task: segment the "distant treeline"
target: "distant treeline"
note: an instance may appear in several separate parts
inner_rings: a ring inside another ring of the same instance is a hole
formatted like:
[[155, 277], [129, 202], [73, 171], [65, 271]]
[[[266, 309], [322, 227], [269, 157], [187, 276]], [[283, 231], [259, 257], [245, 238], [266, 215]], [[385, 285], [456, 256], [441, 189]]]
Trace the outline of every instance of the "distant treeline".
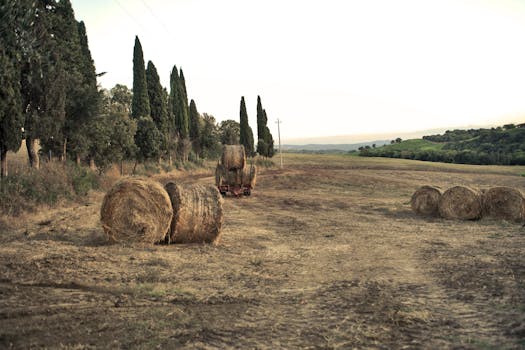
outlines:
[[398, 158], [450, 163], [488, 165], [525, 165], [525, 124], [508, 124], [501, 127], [486, 129], [455, 130], [447, 131], [442, 135], [423, 136], [422, 140], [394, 141], [389, 145], [377, 148], [364, 147], [360, 149], [359, 155], [364, 156]]

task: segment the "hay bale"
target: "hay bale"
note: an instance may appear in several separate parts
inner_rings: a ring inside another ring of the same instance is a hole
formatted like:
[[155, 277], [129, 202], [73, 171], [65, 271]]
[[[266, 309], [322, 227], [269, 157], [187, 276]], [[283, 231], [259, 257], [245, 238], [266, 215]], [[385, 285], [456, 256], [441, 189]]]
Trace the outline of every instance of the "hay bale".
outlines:
[[119, 181], [106, 193], [101, 206], [101, 221], [103, 229], [110, 240], [114, 241], [129, 242], [156, 243], [164, 240], [169, 229], [173, 213], [171, 202], [169, 196], [160, 184], [151, 180], [143, 178], [126, 178]]
[[482, 196], [483, 209], [482, 213], [484, 218], [500, 219], [519, 222], [525, 220], [525, 200], [523, 194], [517, 189], [509, 187], [496, 187], [485, 190]]
[[226, 170], [224, 174], [223, 183], [224, 184], [231, 186], [235, 186], [239, 187], [242, 185], [243, 175], [243, 170], [241, 169], [235, 169], [231, 170]]
[[244, 170], [243, 168], [242, 177], [242, 183], [244, 186], [248, 186], [253, 189], [254, 188], [256, 184], [257, 170], [256, 166], [253, 164], [248, 168], [247, 166]]
[[221, 159], [221, 163], [225, 168], [227, 170], [236, 170], [245, 168], [246, 159], [245, 150], [243, 145], [224, 145]]
[[440, 215], [444, 218], [449, 219], [473, 220], [481, 218], [482, 208], [482, 202], [481, 191], [472, 188], [461, 186], [456, 186], [445, 191], [439, 200], [438, 206]]
[[442, 195], [442, 191], [439, 187], [429, 186], [423, 186], [416, 191], [412, 196], [411, 201], [411, 207], [414, 212], [419, 215], [424, 216], [432, 216], [436, 217], [439, 216], [439, 211], [438, 206], [439, 200]]
[[222, 208], [222, 197], [217, 188], [211, 185], [182, 185], [171, 182], [166, 184], [165, 188], [171, 200], [173, 211], [173, 216], [170, 229], [169, 236], [170, 243], [208, 243], [217, 242], [221, 231], [223, 217]]

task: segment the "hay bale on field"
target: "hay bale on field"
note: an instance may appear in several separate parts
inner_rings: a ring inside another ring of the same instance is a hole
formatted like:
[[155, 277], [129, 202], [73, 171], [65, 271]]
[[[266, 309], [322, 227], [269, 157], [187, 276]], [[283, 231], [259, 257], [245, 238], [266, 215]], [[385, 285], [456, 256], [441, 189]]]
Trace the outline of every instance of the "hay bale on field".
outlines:
[[411, 202], [411, 207], [414, 212], [419, 215], [424, 216], [439, 216], [439, 211], [438, 204], [443, 192], [439, 187], [429, 186], [422, 186], [412, 195]]
[[509, 187], [496, 187], [485, 190], [482, 196], [483, 212], [483, 217], [485, 218], [500, 219], [519, 222], [525, 220], [525, 200], [523, 194], [517, 189]]
[[220, 235], [223, 220], [222, 205], [222, 197], [217, 188], [211, 185], [182, 185], [171, 182], [166, 184], [165, 188], [171, 200], [173, 211], [173, 215], [169, 235], [169, 239], [170, 243], [209, 243], [216, 242]]
[[474, 220], [480, 218], [482, 213], [482, 199], [481, 191], [471, 188], [463, 186], [455, 186], [444, 192], [439, 200], [438, 206], [440, 215], [444, 218], [449, 219]]
[[257, 174], [257, 170], [256, 166], [253, 164], [249, 167], [245, 167], [247, 168], [243, 169], [242, 176], [242, 184], [245, 186], [249, 186], [253, 189], [255, 187], [256, 183]]
[[243, 170], [241, 169], [236, 169], [232, 170], [226, 170], [224, 174], [224, 176], [223, 183], [224, 183], [230, 186], [242, 186], [242, 182], [243, 178], [242, 179], [243, 174]]
[[245, 150], [243, 145], [224, 145], [221, 159], [221, 163], [226, 170], [232, 170], [243, 169], [246, 163], [246, 159]]
[[153, 244], [164, 240], [171, 224], [173, 213], [171, 202], [169, 196], [160, 184], [151, 180], [143, 178], [126, 178], [119, 181], [106, 193], [101, 206], [101, 221], [104, 231], [110, 240], [125, 242], [140, 242]]

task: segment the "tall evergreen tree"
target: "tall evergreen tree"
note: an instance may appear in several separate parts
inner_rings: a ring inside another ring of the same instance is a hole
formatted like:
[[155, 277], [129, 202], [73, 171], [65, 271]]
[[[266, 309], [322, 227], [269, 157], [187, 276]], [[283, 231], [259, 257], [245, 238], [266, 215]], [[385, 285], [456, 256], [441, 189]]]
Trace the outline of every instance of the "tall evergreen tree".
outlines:
[[94, 75], [94, 68], [91, 58], [83, 58], [80, 43], [78, 23], [75, 18], [73, 9], [70, 0], [62, 0], [57, 2], [52, 22], [53, 38], [56, 42], [59, 56], [62, 62], [65, 73], [65, 87], [66, 91], [65, 98], [65, 121], [61, 128], [61, 137], [52, 139], [47, 142], [41, 142], [41, 145], [44, 150], [51, 150], [65, 158], [69, 140], [76, 144], [77, 149], [85, 150], [87, 141], [83, 135], [83, 128], [86, 124], [88, 119], [93, 116], [96, 112], [92, 107], [98, 105], [91, 99], [96, 99], [96, 82], [94, 87], [95, 91], [89, 91], [89, 89], [84, 81], [83, 71], [87, 70], [90, 60]]
[[[268, 127], [266, 125], [265, 127], [265, 132], [264, 132], [266, 147], [266, 154], [264, 154], [268, 157], [273, 157], [275, 154], [274, 144], [274, 140], [272, 135]], [[265, 110], [263, 110], [264, 118], [266, 121], [268, 120], [267, 115]]]
[[139, 38], [136, 35], [135, 39], [133, 61], [133, 88], [132, 111], [132, 116], [137, 119], [146, 116], [150, 116], [150, 105], [147, 86], [145, 67], [142, 48]]
[[168, 151], [168, 123], [167, 102], [165, 97], [165, 93], [161, 84], [160, 79], [155, 66], [152, 61], [148, 61], [146, 72], [147, 88], [150, 104], [150, 108], [151, 116], [156, 125], [156, 126], [160, 133], [161, 149], [164, 153]]
[[265, 110], [263, 109], [260, 96], [257, 96], [257, 126], [258, 134], [257, 151], [261, 156], [268, 157], [272, 157], [274, 153], [273, 146], [274, 148], [274, 143], [273, 138], [267, 125], [268, 118]]
[[57, 3], [44, 0], [37, 0], [30, 6], [23, 8], [24, 12], [29, 14], [29, 23], [16, 30], [20, 33], [21, 46], [23, 47], [21, 58], [21, 88], [23, 103], [22, 109], [25, 113], [25, 123], [24, 127], [29, 161], [31, 167], [39, 168], [39, 159], [36, 149], [36, 142], [39, 138], [41, 145], [62, 139], [62, 129], [65, 120], [66, 98], [66, 73], [59, 41], [55, 34]]
[[135, 135], [135, 143], [137, 147], [137, 160], [143, 162], [147, 160], [156, 159], [160, 156], [161, 146], [160, 141], [160, 133], [157, 128], [154, 122], [150, 116], [138, 118], [137, 127], [137, 131]]
[[14, 66], [7, 52], [2, 48], [0, 51], [0, 66], [2, 69], [0, 72], [0, 103], [0, 177], [7, 176], [7, 151], [17, 151], [20, 146], [22, 138], [22, 129], [24, 122], [22, 111], [22, 107], [19, 80], [19, 72], [16, 66]]
[[155, 123], [158, 129], [162, 134], [166, 133], [168, 128], [167, 123], [168, 123], [167, 108], [166, 102], [164, 96], [163, 88], [161, 84], [159, 76], [156, 68], [152, 61], [148, 61], [146, 72], [147, 88], [150, 104], [150, 112], [151, 116]]
[[95, 66], [89, 48], [87, 35], [85, 26], [83, 22], [77, 22], [80, 50], [80, 58], [78, 62], [78, 71], [80, 75], [78, 83], [73, 91], [74, 107], [71, 115], [67, 115], [66, 119], [64, 135], [68, 141], [68, 150], [72, 155], [76, 157], [77, 163], [80, 163], [80, 159], [87, 156], [91, 159], [95, 157], [94, 153], [100, 154], [96, 145], [104, 146], [105, 140], [98, 140], [97, 138], [101, 133], [92, 133], [92, 130], [99, 128], [99, 124], [106, 124], [101, 122], [102, 96], [99, 92], [97, 86]]
[[180, 110], [179, 108], [180, 117], [179, 118], [181, 127], [180, 128], [180, 133], [181, 137], [185, 139], [189, 137], [189, 110], [187, 93], [185, 80], [184, 75], [181, 68], [178, 81], [178, 85], [179, 93], [178, 92]]
[[174, 66], [170, 77], [170, 106], [176, 134], [181, 139], [187, 139], [189, 135], [189, 126], [187, 102], [187, 98], [184, 92], [185, 88], [185, 84], [180, 77], [176, 66]]
[[245, 101], [244, 97], [241, 97], [240, 108], [240, 142], [244, 147], [247, 155], [253, 156], [254, 152], [254, 143], [253, 132], [250, 126], [249, 127], [248, 117], [246, 109]]
[[265, 120], [264, 110], [263, 109], [260, 96], [257, 96], [257, 136], [259, 140], [264, 138], [264, 130], [267, 123], [267, 120]]
[[200, 154], [201, 150], [201, 118], [199, 114], [195, 103], [193, 98], [190, 103], [189, 111], [190, 125], [190, 129], [189, 134], [195, 153]]

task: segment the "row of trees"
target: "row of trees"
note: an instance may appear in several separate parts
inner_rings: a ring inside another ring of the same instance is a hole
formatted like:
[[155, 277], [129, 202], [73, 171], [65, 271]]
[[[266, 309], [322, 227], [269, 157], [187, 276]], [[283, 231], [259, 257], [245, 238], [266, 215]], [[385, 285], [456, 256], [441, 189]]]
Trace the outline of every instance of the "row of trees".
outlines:
[[0, 97], [0, 142], [1, 176], [7, 175], [7, 151], [17, 151], [25, 136], [30, 165], [35, 168], [39, 168], [39, 158], [35, 148], [39, 139], [42, 151], [51, 154], [59, 154], [61, 158], [66, 158], [68, 154], [78, 159], [92, 153], [92, 145], [89, 141], [91, 131], [96, 122], [101, 104], [101, 97], [97, 88], [95, 68], [89, 50], [84, 23], [76, 20], [69, 0], [54, 1], [50, 0], [0, 0], [0, 65], [3, 69], [0, 73], [1, 88]]
[[[194, 99], [189, 102], [183, 70], [174, 66], [170, 76], [170, 92], [162, 86], [155, 65], [150, 61], [145, 65], [140, 40], [136, 36], [133, 57], [133, 91], [122, 85], [117, 85], [109, 91], [97, 87], [97, 75], [89, 47], [84, 23], [76, 21], [70, 0], [0, 0], [0, 94], [0, 144], [1, 176], [7, 176], [7, 151], [17, 151], [25, 138], [31, 168], [40, 168], [40, 157], [66, 159], [95, 164], [101, 172], [113, 163], [131, 159], [141, 162], [166, 159], [171, 165], [173, 158], [183, 162], [192, 158], [218, 157], [221, 143], [243, 143], [251, 156], [255, 153], [253, 135], [249, 128], [244, 98], [241, 99], [240, 123], [230, 120], [218, 124], [213, 116], [199, 113]], [[257, 151], [264, 156], [273, 156], [273, 140], [266, 125], [267, 117], [258, 97], [257, 115], [258, 135]], [[36, 152], [40, 143], [40, 154]]]

